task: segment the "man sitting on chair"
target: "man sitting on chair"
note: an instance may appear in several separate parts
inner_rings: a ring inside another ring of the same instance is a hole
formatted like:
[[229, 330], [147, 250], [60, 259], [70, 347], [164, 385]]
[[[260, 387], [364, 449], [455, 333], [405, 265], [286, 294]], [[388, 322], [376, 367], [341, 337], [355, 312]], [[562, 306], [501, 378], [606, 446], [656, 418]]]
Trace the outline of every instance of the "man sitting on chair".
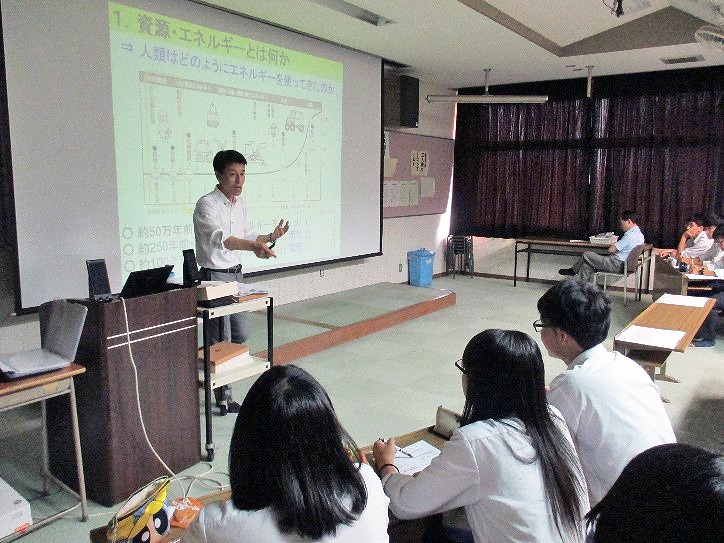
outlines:
[[576, 263], [570, 268], [559, 269], [559, 274], [574, 276], [580, 281], [592, 282], [594, 276], [597, 271], [616, 273], [623, 273], [624, 264], [632, 250], [637, 246], [644, 244], [644, 236], [636, 222], [637, 217], [634, 211], [622, 211], [619, 217], [620, 225], [625, 234], [618, 241], [608, 247], [609, 255], [601, 255], [592, 251], [585, 251]]

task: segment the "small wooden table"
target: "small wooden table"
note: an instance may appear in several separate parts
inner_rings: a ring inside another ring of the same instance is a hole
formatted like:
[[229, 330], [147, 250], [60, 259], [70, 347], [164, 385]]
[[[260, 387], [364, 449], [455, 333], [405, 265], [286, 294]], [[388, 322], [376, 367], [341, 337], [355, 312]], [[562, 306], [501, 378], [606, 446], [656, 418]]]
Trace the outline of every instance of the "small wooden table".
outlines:
[[[688, 347], [716, 302], [714, 299], [707, 299], [702, 307], [669, 304], [656, 301], [629, 323], [614, 339], [614, 350], [620, 352], [637, 362], [644, 367], [652, 380], [658, 379], [677, 383], [679, 380], [666, 374], [666, 362], [669, 355], [673, 352], [682, 352]], [[622, 332], [634, 325], [667, 330], [683, 331], [684, 335], [673, 348], [665, 346], [649, 345], [619, 339]], [[660, 368], [660, 374], [655, 373], [656, 368]]]
[[[73, 363], [63, 369], [18, 379], [8, 382], [0, 382], [0, 412], [38, 402], [41, 402], [41, 421], [43, 441], [43, 474], [46, 480], [51, 479], [68, 492], [78, 497], [79, 502], [71, 507], [46, 518], [37, 520], [26, 530], [20, 533], [3, 538], [2, 541], [9, 541], [26, 534], [59, 518], [80, 506], [83, 521], [88, 520], [88, 510], [86, 496], [78, 419], [74, 381], [74, 376], [84, 373], [87, 369], [80, 365]], [[70, 414], [78, 483], [78, 493], [58, 479], [50, 472], [46, 420], [46, 400], [66, 394], [70, 395]]]

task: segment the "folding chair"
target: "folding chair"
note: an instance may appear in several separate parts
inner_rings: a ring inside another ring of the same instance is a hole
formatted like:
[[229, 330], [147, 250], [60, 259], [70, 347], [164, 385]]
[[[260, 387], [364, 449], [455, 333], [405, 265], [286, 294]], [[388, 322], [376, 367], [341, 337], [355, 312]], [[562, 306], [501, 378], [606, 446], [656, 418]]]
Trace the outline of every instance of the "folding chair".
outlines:
[[624, 264], [622, 272], [612, 272], [596, 271], [594, 277], [594, 282], [597, 283], [600, 275], [603, 279], [603, 291], [606, 292], [608, 277], [624, 278], [624, 305], [627, 305], [627, 297], [628, 283], [627, 279], [630, 274], [635, 273], [635, 289], [637, 293], [636, 297], [637, 301], [641, 299], [640, 281], [640, 276], [643, 265], [646, 259], [643, 257], [644, 243], [637, 246], [632, 250]]

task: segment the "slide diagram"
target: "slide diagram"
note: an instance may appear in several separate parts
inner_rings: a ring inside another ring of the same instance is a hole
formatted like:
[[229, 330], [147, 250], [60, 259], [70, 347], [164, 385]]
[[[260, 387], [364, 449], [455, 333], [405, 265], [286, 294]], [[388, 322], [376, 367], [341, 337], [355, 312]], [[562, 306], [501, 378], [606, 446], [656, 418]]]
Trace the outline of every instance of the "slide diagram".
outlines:
[[322, 191], [321, 177], [324, 170], [322, 103], [157, 74], [141, 72], [139, 78], [143, 164], [143, 199], [146, 206], [177, 204], [191, 205], [213, 185], [212, 158], [219, 149], [237, 149], [248, 159], [247, 177], [255, 181], [249, 184], [250, 199], [268, 202], [296, 202], [320, 200]]

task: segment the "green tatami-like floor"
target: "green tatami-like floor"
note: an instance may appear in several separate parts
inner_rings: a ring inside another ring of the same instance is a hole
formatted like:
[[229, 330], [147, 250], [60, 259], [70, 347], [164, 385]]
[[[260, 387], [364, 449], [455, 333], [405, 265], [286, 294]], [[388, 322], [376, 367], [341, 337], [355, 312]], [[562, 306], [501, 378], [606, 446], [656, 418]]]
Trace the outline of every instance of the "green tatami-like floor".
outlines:
[[[455, 292], [457, 303], [453, 306], [300, 359], [296, 363], [314, 375], [328, 391], [341, 421], [360, 446], [370, 444], [377, 438], [397, 435], [433, 424], [437, 406], [442, 405], [460, 411], [463, 403], [459, 372], [454, 366], [468, 340], [486, 327], [524, 330], [537, 339], [544, 353], [547, 382], [564, 369], [563, 362], [548, 357], [531, 323], [537, 318], [536, 301], [550, 285], [535, 283], [520, 283], [513, 289], [512, 281], [459, 276], [435, 279], [430, 290], [395, 284], [381, 284], [277, 307], [274, 332], [276, 346], [321, 333], [333, 327], [347, 325], [434, 298], [441, 289]], [[658, 381], [662, 394], [671, 401], [666, 406], [679, 439], [724, 454], [724, 374], [724, 338], [721, 334], [714, 348], [693, 348], [670, 355], [667, 372], [682, 380], [679, 384]], [[38, 483], [35, 470], [40, 461], [38, 407], [29, 407], [0, 414], [0, 442], [3, 452], [0, 462], [0, 477], [19, 485], [32, 496]], [[90, 502], [91, 520], [85, 523], [79, 521], [80, 511], [22, 538], [23, 543], [46, 542], [86, 542], [90, 529], [106, 524], [117, 507], [106, 508]], [[218, 472], [226, 471], [228, 446], [236, 415], [213, 416], [216, 456], [211, 467]], [[624, 307], [620, 291], [610, 294], [614, 301], [611, 331], [607, 343], [611, 348], [613, 335], [650, 303], [650, 296]], [[252, 352], [266, 349], [265, 318], [261, 315], [253, 315], [254, 334], [250, 342]], [[234, 384], [234, 398], [241, 401], [253, 378]], [[203, 462], [185, 472], [198, 475], [209, 468]], [[195, 484], [193, 494], [197, 495], [211, 491]], [[139, 450], [139, 456], [151, 461], [151, 454]], [[177, 496], [181, 489], [172, 484], [172, 493]], [[222, 473], [216, 479], [225, 480]]]

